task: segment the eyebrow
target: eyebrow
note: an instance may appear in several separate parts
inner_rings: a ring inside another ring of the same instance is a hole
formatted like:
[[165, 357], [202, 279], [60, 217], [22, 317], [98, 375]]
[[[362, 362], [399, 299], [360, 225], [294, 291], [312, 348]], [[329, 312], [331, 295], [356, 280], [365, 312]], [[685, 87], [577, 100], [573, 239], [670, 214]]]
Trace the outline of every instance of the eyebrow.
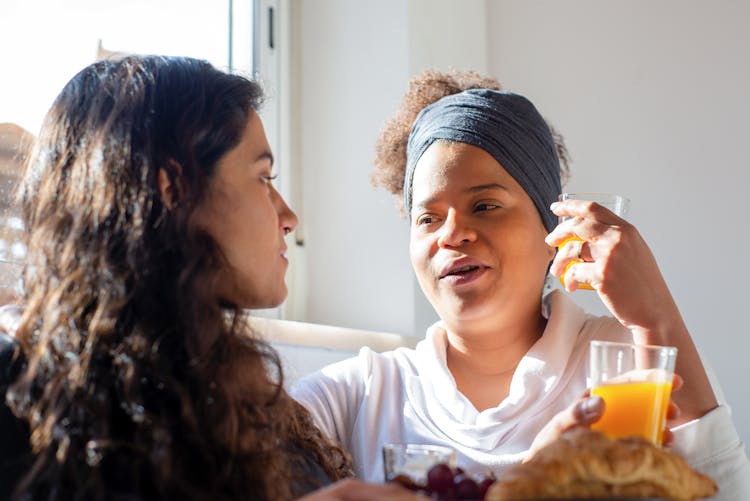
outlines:
[[498, 183], [489, 183], [481, 185], [473, 186], [466, 189], [465, 191], [472, 193], [488, 190], [495, 189], [499, 189], [508, 192], [510, 191], [508, 187]]
[[[509, 193], [510, 189], [504, 185], [497, 183], [486, 183], [486, 184], [471, 186], [465, 189], [464, 192], [469, 193], [476, 193], [488, 190], [498, 189]], [[418, 203], [413, 204], [413, 208], [418, 207], [426, 207], [434, 203], [438, 197], [432, 197], [421, 201]]]
[[261, 161], [264, 160], [269, 160], [272, 166], [273, 164], [274, 166], [274, 157], [271, 151], [269, 150], [264, 150], [255, 160], [256, 163]]

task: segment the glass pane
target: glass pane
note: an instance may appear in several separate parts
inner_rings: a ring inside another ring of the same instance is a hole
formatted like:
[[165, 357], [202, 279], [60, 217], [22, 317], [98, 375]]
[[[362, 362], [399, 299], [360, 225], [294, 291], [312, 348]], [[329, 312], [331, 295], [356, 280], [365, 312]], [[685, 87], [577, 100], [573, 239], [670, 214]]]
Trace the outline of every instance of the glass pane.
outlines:
[[61, 88], [74, 74], [97, 58], [100, 42], [104, 51], [186, 55], [206, 59], [221, 68], [227, 68], [229, 49], [229, 0], [131, 0], [124, 2], [117, 0], [3, 0], [3, 13], [0, 17], [0, 43], [3, 48], [3, 77], [0, 81], [0, 122], [13, 122], [34, 133], [38, 130], [42, 117]]
[[[7, 292], [18, 287], [21, 263], [26, 250], [19, 240], [23, 228], [13, 198], [24, 156], [23, 144], [28, 143], [39, 130], [44, 114], [66, 82], [83, 67], [112, 53], [153, 53], [190, 56], [208, 60], [217, 67], [227, 69], [229, 61], [229, 10], [230, 0], [73, 0], [3, 0], [0, 17], [0, 44], [2, 48], [3, 76], [0, 80], [0, 304], [7, 302]], [[251, 0], [238, 0], [242, 4]]]

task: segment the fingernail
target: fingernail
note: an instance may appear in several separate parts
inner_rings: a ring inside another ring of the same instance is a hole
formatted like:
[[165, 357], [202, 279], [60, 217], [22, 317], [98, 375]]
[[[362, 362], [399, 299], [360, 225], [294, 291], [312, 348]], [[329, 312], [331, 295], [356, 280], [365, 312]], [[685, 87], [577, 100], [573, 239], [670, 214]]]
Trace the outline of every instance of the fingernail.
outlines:
[[600, 416], [603, 410], [603, 400], [599, 397], [588, 397], [580, 403], [579, 406], [580, 411], [583, 417], [587, 419], [598, 417]]
[[550, 205], [550, 209], [554, 211], [557, 206], [559, 206], [560, 202], [556, 202], [558, 201], [554, 202]]

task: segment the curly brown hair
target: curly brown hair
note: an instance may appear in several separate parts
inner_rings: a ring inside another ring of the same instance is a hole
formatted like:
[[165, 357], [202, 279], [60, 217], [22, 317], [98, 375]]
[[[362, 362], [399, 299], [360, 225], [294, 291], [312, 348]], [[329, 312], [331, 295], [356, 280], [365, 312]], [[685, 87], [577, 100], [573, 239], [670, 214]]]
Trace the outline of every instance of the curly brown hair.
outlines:
[[[308, 473], [319, 466], [331, 481], [351, 474], [350, 460], [341, 448], [324, 438], [307, 411], [284, 392], [280, 359], [272, 347], [254, 336], [239, 306], [217, 303], [217, 276], [226, 262], [214, 239], [194, 223], [195, 211], [206, 193], [219, 159], [238, 144], [251, 113], [259, 108], [263, 92], [255, 82], [216, 70], [209, 64], [192, 58], [130, 57], [117, 61], [101, 61], [84, 69], [64, 87], [48, 114], [31, 155], [20, 192], [27, 232], [28, 258], [24, 276], [25, 310], [16, 336], [28, 365], [6, 397], [11, 409], [30, 424], [34, 463], [16, 491], [24, 499], [247, 499], [287, 499], [317, 483]], [[180, 177], [185, 190], [176, 207], [164, 207], [156, 180], [161, 167]]]
[[[413, 77], [409, 82], [407, 91], [395, 115], [386, 122], [380, 133], [376, 142], [374, 163], [375, 169], [371, 176], [371, 181], [374, 186], [384, 188], [396, 196], [397, 204], [403, 214], [405, 214], [403, 203], [403, 188], [407, 157], [407, 145], [412, 126], [417, 116], [422, 109], [446, 96], [459, 93], [469, 89], [480, 89], [503, 90], [503, 85], [497, 79], [481, 75], [474, 71], [439, 72], [434, 70], [427, 70]], [[552, 125], [548, 124], [553, 137], [560, 162], [560, 170], [562, 185], [566, 182], [569, 176], [570, 157], [564, 142], [564, 138]]]

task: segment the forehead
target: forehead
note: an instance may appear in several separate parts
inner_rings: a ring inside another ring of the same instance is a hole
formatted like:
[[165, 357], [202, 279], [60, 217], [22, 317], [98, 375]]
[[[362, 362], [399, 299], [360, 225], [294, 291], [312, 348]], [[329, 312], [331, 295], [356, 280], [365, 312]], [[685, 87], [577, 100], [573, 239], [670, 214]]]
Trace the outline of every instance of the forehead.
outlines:
[[261, 160], [267, 159], [272, 161], [270, 149], [265, 133], [263, 125], [257, 113], [251, 110], [248, 115], [247, 121], [244, 129], [241, 134], [239, 143], [225, 154], [218, 162], [217, 177], [223, 177], [240, 175], [248, 170], [248, 168], [256, 164]]
[[497, 161], [494, 157], [481, 148], [469, 144], [443, 141], [437, 141], [426, 150], [417, 163], [414, 172], [412, 188], [412, 194], [414, 205], [418, 205], [424, 200], [446, 192], [462, 191], [473, 186], [495, 184], [499, 184], [511, 191], [524, 191], [518, 183]]
[[270, 149], [263, 125], [258, 113], [249, 109], [247, 123], [242, 135], [241, 140], [237, 148], [243, 150], [244, 153], [260, 152]]

